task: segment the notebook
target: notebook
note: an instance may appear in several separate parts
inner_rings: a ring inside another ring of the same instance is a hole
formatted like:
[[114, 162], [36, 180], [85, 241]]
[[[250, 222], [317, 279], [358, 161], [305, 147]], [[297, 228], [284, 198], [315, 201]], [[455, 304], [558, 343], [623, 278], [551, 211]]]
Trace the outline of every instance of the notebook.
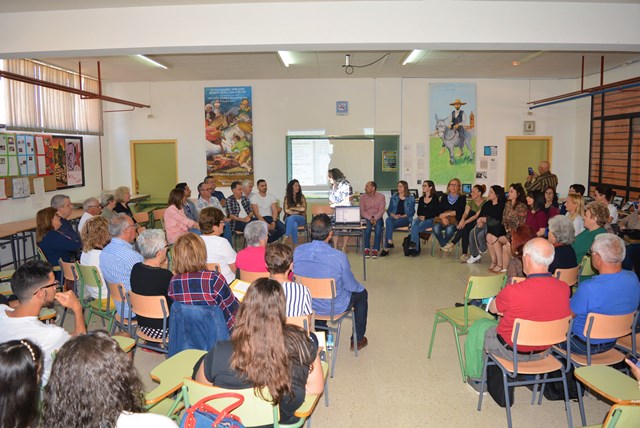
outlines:
[[335, 227], [360, 227], [360, 210], [359, 206], [336, 206], [335, 209]]

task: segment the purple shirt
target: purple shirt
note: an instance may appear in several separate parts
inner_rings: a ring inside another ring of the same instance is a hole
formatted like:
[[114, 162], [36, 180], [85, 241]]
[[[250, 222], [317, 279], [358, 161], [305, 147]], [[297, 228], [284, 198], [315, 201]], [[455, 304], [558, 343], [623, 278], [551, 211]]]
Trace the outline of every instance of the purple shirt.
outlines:
[[361, 217], [370, 221], [372, 217], [376, 220], [381, 219], [385, 211], [385, 207], [386, 203], [384, 194], [377, 192], [372, 195], [364, 194], [360, 196], [360, 213]]

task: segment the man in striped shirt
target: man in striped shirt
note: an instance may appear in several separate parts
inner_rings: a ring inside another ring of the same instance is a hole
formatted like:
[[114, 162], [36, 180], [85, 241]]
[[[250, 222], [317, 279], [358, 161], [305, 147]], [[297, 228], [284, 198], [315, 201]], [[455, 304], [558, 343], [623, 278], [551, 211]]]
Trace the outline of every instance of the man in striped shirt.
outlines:
[[287, 317], [294, 317], [308, 315], [312, 313], [311, 297], [309, 290], [303, 285], [289, 280], [289, 276], [292, 270], [293, 253], [290, 247], [281, 243], [274, 243], [267, 246], [265, 257], [267, 268], [273, 279], [281, 283], [286, 299], [286, 311]]
[[547, 161], [541, 161], [538, 167], [538, 174], [531, 174], [527, 176], [525, 185], [524, 186], [527, 192], [537, 191], [544, 192], [547, 188], [552, 187], [555, 191], [558, 184], [558, 177], [550, 172], [550, 163]]

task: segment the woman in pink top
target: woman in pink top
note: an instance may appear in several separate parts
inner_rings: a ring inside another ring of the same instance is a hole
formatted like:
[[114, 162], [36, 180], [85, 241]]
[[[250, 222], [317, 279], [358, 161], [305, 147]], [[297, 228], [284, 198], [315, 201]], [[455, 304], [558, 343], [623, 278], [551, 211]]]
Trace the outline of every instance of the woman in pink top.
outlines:
[[236, 267], [242, 271], [251, 272], [267, 272], [265, 257], [268, 234], [268, 228], [266, 223], [262, 221], [252, 221], [245, 226], [244, 235], [247, 245], [247, 247], [237, 253], [236, 260]]
[[173, 189], [170, 193], [168, 201], [169, 205], [164, 214], [164, 225], [168, 243], [171, 244], [180, 236], [190, 231], [194, 232], [199, 234], [198, 223], [192, 220], [187, 217], [184, 211], [183, 206], [186, 200], [186, 196], [184, 191], [180, 189]]

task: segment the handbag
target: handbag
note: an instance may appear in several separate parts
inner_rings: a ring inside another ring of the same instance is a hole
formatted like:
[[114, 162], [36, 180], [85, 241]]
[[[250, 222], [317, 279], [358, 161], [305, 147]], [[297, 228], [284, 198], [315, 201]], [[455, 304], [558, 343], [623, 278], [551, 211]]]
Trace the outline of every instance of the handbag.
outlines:
[[[458, 221], [455, 215], [450, 215], [447, 217], [449, 225], [452, 225], [457, 226], [458, 222]], [[438, 216], [437, 215], [434, 219], [434, 224], [442, 223], [442, 219]]]
[[488, 219], [487, 217], [487, 233], [491, 234], [497, 237], [505, 236], [506, 234], [506, 230], [503, 224], [499, 221], [493, 218], [489, 217]]
[[[185, 413], [181, 422], [180, 428], [245, 428], [245, 427], [237, 416], [229, 413], [242, 405], [244, 401], [244, 397], [236, 393], [220, 393], [204, 397], [192, 406], [186, 409]], [[218, 411], [206, 402], [221, 398], [234, 398], [238, 400], [220, 411]]]

